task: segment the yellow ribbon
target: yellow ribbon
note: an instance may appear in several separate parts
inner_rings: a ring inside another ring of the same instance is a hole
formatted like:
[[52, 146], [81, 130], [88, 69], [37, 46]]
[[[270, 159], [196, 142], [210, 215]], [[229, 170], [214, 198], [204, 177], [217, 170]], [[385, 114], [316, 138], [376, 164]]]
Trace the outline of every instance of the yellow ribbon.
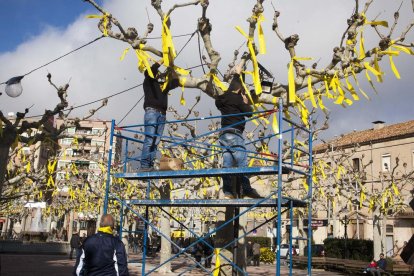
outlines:
[[146, 52], [142, 50], [143, 44], [140, 44], [139, 49], [136, 49], [135, 51], [138, 61], [138, 68], [140, 71], [141, 72], [145, 72], [143, 71], [147, 70], [148, 74], [151, 78], [154, 78], [154, 76], [148, 59], [153, 60], [150, 55]]
[[105, 12], [103, 15], [87, 15], [86, 18], [99, 18], [99, 19], [103, 18], [103, 28], [104, 26], [103, 34], [104, 36], [108, 36], [108, 31], [107, 27], [109, 22], [109, 18], [110, 14]]
[[308, 75], [308, 90], [311, 102], [313, 107], [316, 108], [317, 108], [317, 106], [314, 95], [312, 85], [312, 80], [311, 71], [310, 69], [306, 69], [306, 71]]
[[183, 106], [187, 105], [186, 104], [186, 102], [184, 98], [184, 87], [186, 80], [186, 78], [181, 78], [180, 80], [180, 84], [182, 88], [182, 91], [180, 99], [180, 104]]
[[101, 232], [109, 234], [113, 234], [113, 231], [111, 227], [110, 226], [106, 226], [104, 227], [100, 227], [99, 226], [98, 231]]
[[362, 60], [366, 57], [365, 53], [364, 40], [363, 33], [363, 29], [361, 29], [360, 37], [360, 41], [359, 50], [360, 51], [359, 55], [359, 59]]
[[394, 194], [398, 196], [400, 193], [397, 187], [393, 181], [392, 185], [393, 191], [394, 189]]
[[224, 92], [228, 90], [228, 87], [225, 86], [223, 82], [221, 82], [219, 78], [218, 78], [216, 74], [210, 73], [206, 74], [207, 77], [211, 77], [216, 86], [220, 88]]
[[253, 16], [253, 18], [257, 19], [258, 30], [259, 48], [259, 53], [261, 54], [265, 54], [266, 52], [266, 47], [263, 30], [261, 22], [262, 23], [265, 19], [262, 13], [261, 12], [257, 18], [257, 16]]
[[122, 54], [120, 58], [120, 61], [124, 61], [123, 60], [130, 49], [129, 47], [125, 49]]
[[388, 22], [386, 21], [367, 21], [365, 13], [361, 13], [361, 15], [364, 19], [364, 25], [379, 26], [377, 25], [382, 26], [389, 28], [388, 27]]
[[220, 257], [219, 252], [220, 254], [220, 248], [216, 248], [214, 249], [214, 253], [216, 256], [215, 267], [213, 271], [213, 276], [219, 276], [220, 272]]
[[171, 33], [167, 25], [167, 23], [169, 16], [165, 16], [163, 20], [162, 37], [162, 43], [163, 57], [165, 64], [166, 68], [172, 65], [174, 60], [176, 56], [176, 53], [172, 38]]
[[[257, 112], [257, 110], [256, 105], [255, 105], [250, 93], [250, 92], [247, 87], [242, 78], [240, 74], [240, 80], [243, 87], [249, 99], [249, 101], [250, 101], [253, 108], [253, 111], [256, 112]], [[252, 123], [254, 123], [257, 127], [259, 124], [256, 119], [254, 119], [253, 118]]]
[[353, 86], [350, 82], [348, 78], [348, 74], [346, 71], [345, 75], [345, 79], [347, 86], [348, 91], [350, 91], [354, 100], [356, 101], [359, 100], [359, 97], [355, 90]]
[[262, 93], [262, 89], [259, 72], [258, 64], [255, 51], [253, 45], [253, 38], [248, 36], [239, 26], [236, 26], [236, 28], [243, 36], [247, 38], [248, 42], [248, 46], [253, 66], [253, 79], [256, 95], [260, 95]]
[[313, 58], [305, 57], [298, 57], [294, 56], [291, 60], [289, 64], [288, 76], [289, 94], [289, 103], [294, 103], [296, 100], [296, 96], [295, 79], [294, 66], [294, 62], [300, 60], [310, 60]]

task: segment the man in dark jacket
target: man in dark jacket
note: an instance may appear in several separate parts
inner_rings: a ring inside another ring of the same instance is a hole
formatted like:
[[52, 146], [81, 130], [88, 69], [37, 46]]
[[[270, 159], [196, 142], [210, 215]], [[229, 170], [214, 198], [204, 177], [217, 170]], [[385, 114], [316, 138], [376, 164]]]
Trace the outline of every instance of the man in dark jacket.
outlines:
[[[220, 134], [219, 140], [221, 145], [227, 147], [223, 155], [223, 168], [238, 167], [247, 167], [247, 154], [243, 134], [245, 126], [245, 117], [251, 117], [251, 114], [228, 116], [223, 115], [228, 115], [242, 113], [248, 113], [252, 112], [252, 107], [248, 104], [248, 100], [244, 92], [243, 94], [244, 89], [240, 79], [240, 74], [245, 63], [244, 59], [235, 68], [235, 73], [227, 91], [216, 98], [215, 104], [223, 116], [221, 120], [221, 126], [223, 130]], [[261, 198], [257, 191], [251, 187], [249, 179], [244, 176], [239, 178], [237, 185], [241, 184], [243, 197], [257, 198]], [[223, 176], [223, 190], [225, 199], [234, 199], [236, 197], [233, 191], [231, 176]]]
[[76, 257], [78, 254], [78, 249], [80, 248], [81, 242], [79, 235], [77, 232], [74, 232], [72, 235], [70, 242], [71, 249], [69, 257], [69, 259], [72, 259], [73, 253], [73, 251], [76, 251]]
[[164, 90], [162, 90], [164, 83], [159, 80], [160, 74], [158, 69], [163, 61], [160, 61], [151, 66], [151, 73], [145, 70], [145, 76], [143, 85], [144, 95], [144, 108], [145, 112], [144, 117], [144, 129], [145, 135], [141, 157], [141, 171], [149, 171], [153, 170], [153, 166], [157, 151], [157, 147], [160, 141], [160, 139], [163, 133], [166, 119], [166, 111], [168, 107], [168, 92], [174, 88], [178, 87], [179, 83], [177, 76], [175, 72], [171, 73], [172, 78], [166, 85]]
[[114, 220], [111, 215], [107, 214], [102, 216], [100, 222], [100, 227], [97, 233], [89, 237], [85, 240], [77, 257], [77, 259], [73, 274], [77, 276], [129, 276], [129, 273], [127, 263], [127, 258], [124, 245], [121, 241], [113, 236]]

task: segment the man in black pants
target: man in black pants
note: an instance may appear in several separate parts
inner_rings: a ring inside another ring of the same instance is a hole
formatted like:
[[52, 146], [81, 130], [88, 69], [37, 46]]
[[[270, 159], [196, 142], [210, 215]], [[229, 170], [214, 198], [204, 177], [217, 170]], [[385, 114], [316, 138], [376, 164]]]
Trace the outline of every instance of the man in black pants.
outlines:
[[145, 137], [142, 149], [141, 162], [141, 171], [149, 171], [153, 170], [154, 161], [157, 151], [157, 147], [160, 141], [160, 137], [163, 133], [166, 119], [166, 111], [168, 107], [168, 92], [179, 86], [179, 81], [174, 71], [171, 73], [172, 79], [167, 85], [163, 92], [162, 88], [161, 88], [164, 83], [158, 79], [160, 77], [159, 68], [162, 63], [162, 61], [156, 63], [151, 67], [152, 77], [148, 70], [144, 73], [145, 77], [143, 85], [144, 95], [144, 108], [145, 112], [144, 117], [145, 128], [144, 126]]
[[[223, 154], [223, 168], [238, 167], [247, 167], [247, 156], [243, 134], [245, 126], [245, 117], [251, 117], [251, 113], [247, 115], [239, 115], [222, 117], [221, 122], [221, 126], [223, 130], [220, 134], [219, 140], [221, 145], [228, 147]], [[245, 59], [242, 58], [242, 60], [235, 68], [235, 73], [228, 89], [223, 95], [218, 96], [215, 102], [216, 107], [219, 109], [222, 115], [252, 112], [252, 107], [248, 104], [248, 100], [245, 94], [243, 93], [244, 89], [240, 79], [240, 74], [245, 63]], [[242, 193], [243, 197], [257, 198], [261, 198], [257, 191], [251, 187], [249, 179], [246, 176], [238, 177], [238, 184], [239, 186], [241, 181]], [[233, 192], [233, 189], [231, 181], [231, 176], [223, 176], [223, 190], [225, 199], [232, 199], [237, 197]]]

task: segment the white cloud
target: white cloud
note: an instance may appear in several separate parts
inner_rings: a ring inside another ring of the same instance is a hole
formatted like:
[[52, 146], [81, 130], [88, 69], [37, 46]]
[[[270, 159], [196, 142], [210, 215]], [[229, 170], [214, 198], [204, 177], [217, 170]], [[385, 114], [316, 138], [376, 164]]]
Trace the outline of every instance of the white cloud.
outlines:
[[[58, 84], [64, 84], [70, 79], [69, 98], [71, 105], [78, 105], [122, 90], [142, 82], [142, 76], [136, 68], [136, 59], [131, 52], [122, 62], [118, 59], [127, 45], [109, 38], [105, 38], [24, 78], [24, 93], [19, 98], [13, 99], [4, 95], [0, 97], [0, 111], [22, 111], [25, 107], [35, 104], [29, 115], [41, 114], [45, 108], [52, 108], [57, 101], [54, 90], [48, 83], [46, 77], [47, 72], [52, 73], [54, 81]], [[280, 20], [280, 29], [285, 36], [295, 33], [299, 34], [300, 38], [297, 55], [313, 57], [315, 61], [321, 59], [320, 66], [326, 65], [331, 57], [333, 47], [337, 46], [346, 27], [346, 20], [352, 12], [354, 1], [344, 0], [280, 0], [273, 3], [281, 13]], [[369, 122], [378, 119], [391, 123], [410, 119], [413, 81], [411, 76], [413, 68], [412, 57], [405, 56], [394, 58], [403, 80], [397, 81], [390, 71], [386, 69], [385, 83], [376, 85], [381, 94], [374, 96], [369, 87], [364, 86], [365, 91], [372, 94], [372, 101], [361, 100], [345, 110], [331, 105], [333, 111], [330, 134], [338, 134], [350, 130], [370, 127]], [[84, 14], [97, 13], [85, 2], [85, 13], [65, 29], [47, 28], [39, 35], [18, 46], [14, 52], [0, 53], [0, 65], [8, 64], [0, 67], [0, 79], [4, 81], [10, 77], [24, 73], [100, 35], [97, 29], [97, 20], [86, 19]], [[212, 36], [214, 47], [221, 53], [222, 59], [220, 68], [223, 72], [231, 60], [233, 51], [243, 43], [244, 39], [234, 28], [237, 24], [247, 31], [248, 25], [246, 18], [250, 16], [255, 0], [212, 0], [207, 14], [213, 26]], [[155, 25], [154, 37], [160, 34], [160, 20], [148, 1], [125, 0], [123, 1], [107, 0], [104, 7], [113, 14], [126, 27], [135, 26], [142, 35], [148, 22], [145, 7], [148, 7], [151, 20]], [[284, 47], [271, 29], [273, 11], [269, 0], [266, 0], [264, 26], [268, 52], [265, 56], [260, 56], [259, 60], [274, 73], [278, 81], [286, 84], [289, 57]], [[96, 116], [103, 119], [121, 119], [125, 114], [142, 95], [142, 89], [137, 89], [111, 99], [108, 106]], [[196, 28], [197, 20], [201, 13], [201, 7], [190, 6], [175, 11], [172, 16], [173, 24], [171, 30], [174, 35], [193, 32]], [[401, 1], [377, 0], [367, 18], [373, 19], [381, 11], [379, 18], [386, 19], [391, 23], [394, 11], [399, 5]], [[199, 65], [196, 35], [176, 61], [183, 67]], [[406, 0], [401, 10], [399, 33], [412, 18], [411, 7]], [[142, 121], [142, 102], [127, 119], [126, 123], [137, 123]], [[366, 27], [367, 46], [377, 42], [370, 27]], [[202, 97], [209, 104], [203, 104], [204, 111], [215, 110], [213, 100]], [[178, 51], [189, 38], [188, 37], [174, 39]], [[178, 105], [179, 90], [171, 98], [171, 104]], [[166, 6], [171, 6], [175, 3], [184, 1], [171, 0], [162, 2]], [[91, 106], [73, 113], [79, 116], [92, 107]], [[187, 101], [191, 101], [189, 95], [199, 93], [188, 90], [186, 94]], [[161, 42], [157, 40], [148, 41], [159, 48]], [[384, 61], [381, 66], [388, 68], [388, 62]], [[201, 70], [195, 70], [194, 74], [200, 74]], [[411, 34], [409, 41], [413, 41]]]

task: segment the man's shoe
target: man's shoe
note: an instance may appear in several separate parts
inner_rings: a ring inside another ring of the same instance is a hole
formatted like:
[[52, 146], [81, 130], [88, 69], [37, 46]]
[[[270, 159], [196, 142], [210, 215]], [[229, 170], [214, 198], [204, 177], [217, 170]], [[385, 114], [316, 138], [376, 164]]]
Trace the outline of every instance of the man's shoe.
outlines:
[[224, 192], [224, 199], [235, 199], [235, 197], [233, 193], [229, 192]]
[[260, 195], [257, 191], [258, 190], [251, 188], [253, 189], [249, 190], [248, 191], [243, 193], [243, 197], [245, 198], [258, 199], [263, 198], [264, 197]]

